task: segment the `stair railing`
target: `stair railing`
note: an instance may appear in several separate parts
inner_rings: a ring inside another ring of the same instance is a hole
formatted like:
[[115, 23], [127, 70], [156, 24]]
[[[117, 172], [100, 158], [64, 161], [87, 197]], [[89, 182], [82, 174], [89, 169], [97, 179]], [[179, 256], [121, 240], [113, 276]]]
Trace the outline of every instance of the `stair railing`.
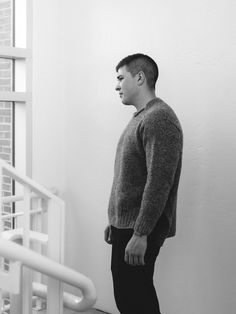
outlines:
[[[0, 270], [0, 289], [10, 292], [10, 314], [32, 314], [32, 295], [34, 294], [45, 298], [47, 295], [47, 314], [63, 314], [63, 302], [67, 307], [77, 311], [85, 310], [91, 307], [95, 303], [96, 297], [94, 286], [88, 278], [62, 265], [64, 261], [64, 229], [65, 205], [63, 201], [42, 186], [26, 176], [21, 174], [13, 167], [1, 160], [0, 161], [0, 204], [15, 204], [15, 213], [5, 214], [0, 209], [0, 257]], [[22, 195], [2, 196], [2, 190], [3, 176], [10, 177], [17, 185], [17, 190], [23, 191]], [[82, 293], [82, 297], [76, 297], [67, 293], [63, 293], [63, 282], [67, 283], [80, 289]], [[15, 229], [11, 230], [5, 231], [3, 221], [10, 218], [14, 220]], [[16, 262], [10, 262], [10, 270], [8, 274], [4, 270], [4, 262], [6, 258]], [[11, 242], [10, 240], [20, 240], [22, 246]], [[0, 291], [0, 304], [2, 304], [2, 296]], [[47, 280], [46, 287], [43, 283]], [[49, 276], [46, 278], [42, 274]], [[7, 295], [4, 291], [3, 296]]]
[[[39, 254], [20, 245], [4, 239], [0, 239], [0, 255], [5, 257], [13, 261], [18, 263], [17, 267], [25, 266], [55, 279], [73, 286], [81, 290], [84, 298], [77, 298], [77, 304], [74, 304], [73, 310], [78, 311], [85, 311], [91, 307], [96, 299], [96, 294], [94, 286], [91, 280], [82, 274], [79, 273], [46, 257]], [[41, 290], [42, 296], [43, 298], [47, 291]], [[35, 285], [35, 290], [40, 290], [40, 286]], [[7, 280], [12, 280], [9, 276]], [[13, 281], [17, 278], [12, 278]], [[65, 297], [69, 298], [66, 294]], [[17, 275], [17, 269], [16, 272]], [[31, 311], [32, 314], [32, 308]]]

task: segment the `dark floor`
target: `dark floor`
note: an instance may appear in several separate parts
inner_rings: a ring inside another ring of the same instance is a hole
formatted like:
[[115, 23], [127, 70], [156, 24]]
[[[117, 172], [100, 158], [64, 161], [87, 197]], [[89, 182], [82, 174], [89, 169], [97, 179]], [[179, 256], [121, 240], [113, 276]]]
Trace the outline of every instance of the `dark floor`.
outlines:
[[[80, 312], [82, 314], [111, 314], [103, 311], [100, 311], [96, 309], [91, 309], [91, 310], [84, 312]], [[78, 312], [76, 312], [65, 309], [64, 312], [64, 314], [77, 314]], [[44, 311], [37, 312], [33, 311], [32, 314], [37, 314], [35, 313], [40, 314], [38, 313], [42, 314], [46, 314], [46, 313], [45, 309]]]
[[95, 309], [92, 309], [86, 312], [80, 313], [83, 314], [111, 314], [109, 313]]

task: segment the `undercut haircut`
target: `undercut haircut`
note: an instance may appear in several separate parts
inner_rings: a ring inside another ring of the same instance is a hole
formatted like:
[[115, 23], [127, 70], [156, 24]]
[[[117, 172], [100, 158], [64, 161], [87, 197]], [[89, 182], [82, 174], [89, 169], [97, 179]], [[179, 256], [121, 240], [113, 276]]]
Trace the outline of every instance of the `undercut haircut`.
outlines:
[[152, 58], [147, 55], [139, 53], [131, 55], [130, 55], [121, 60], [116, 67], [116, 72], [119, 72], [118, 71], [121, 67], [126, 66], [127, 71], [131, 73], [132, 76], [134, 76], [140, 72], [141, 71], [143, 71], [145, 75], [147, 82], [147, 86], [151, 89], [155, 89], [156, 82], [158, 78], [159, 74], [159, 72], [158, 67], [156, 63]]

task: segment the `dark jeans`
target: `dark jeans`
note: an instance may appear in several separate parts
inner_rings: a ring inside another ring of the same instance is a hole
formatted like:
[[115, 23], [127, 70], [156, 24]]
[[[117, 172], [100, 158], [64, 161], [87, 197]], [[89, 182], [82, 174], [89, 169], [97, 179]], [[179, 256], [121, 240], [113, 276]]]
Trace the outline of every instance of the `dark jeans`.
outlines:
[[158, 255], [160, 248], [151, 236], [148, 237], [148, 241], [147, 250], [145, 256], [145, 266], [132, 266], [125, 263], [124, 259], [125, 249], [128, 242], [133, 234], [133, 229], [117, 229], [112, 226], [112, 254], [111, 267], [113, 279], [114, 294], [117, 307], [121, 314], [160, 314], [159, 303], [153, 283], [153, 277], [155, 261]]

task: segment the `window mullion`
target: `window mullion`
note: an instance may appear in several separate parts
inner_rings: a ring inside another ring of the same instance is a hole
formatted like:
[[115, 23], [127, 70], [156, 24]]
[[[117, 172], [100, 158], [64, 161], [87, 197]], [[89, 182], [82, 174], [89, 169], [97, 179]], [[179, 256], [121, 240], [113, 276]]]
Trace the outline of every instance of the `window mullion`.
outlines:
[[18, 59], [23, 59], [30, 58], [31, 56], [31, 51], [30, 49], [22, 48], [11, 47], [1, 46], [0, 49], [0, 58]]
[[25, 92], [0, 92], [0, 101], [4, 101], [23, 102], [27, 102], [29, 99], [29, 93]]

